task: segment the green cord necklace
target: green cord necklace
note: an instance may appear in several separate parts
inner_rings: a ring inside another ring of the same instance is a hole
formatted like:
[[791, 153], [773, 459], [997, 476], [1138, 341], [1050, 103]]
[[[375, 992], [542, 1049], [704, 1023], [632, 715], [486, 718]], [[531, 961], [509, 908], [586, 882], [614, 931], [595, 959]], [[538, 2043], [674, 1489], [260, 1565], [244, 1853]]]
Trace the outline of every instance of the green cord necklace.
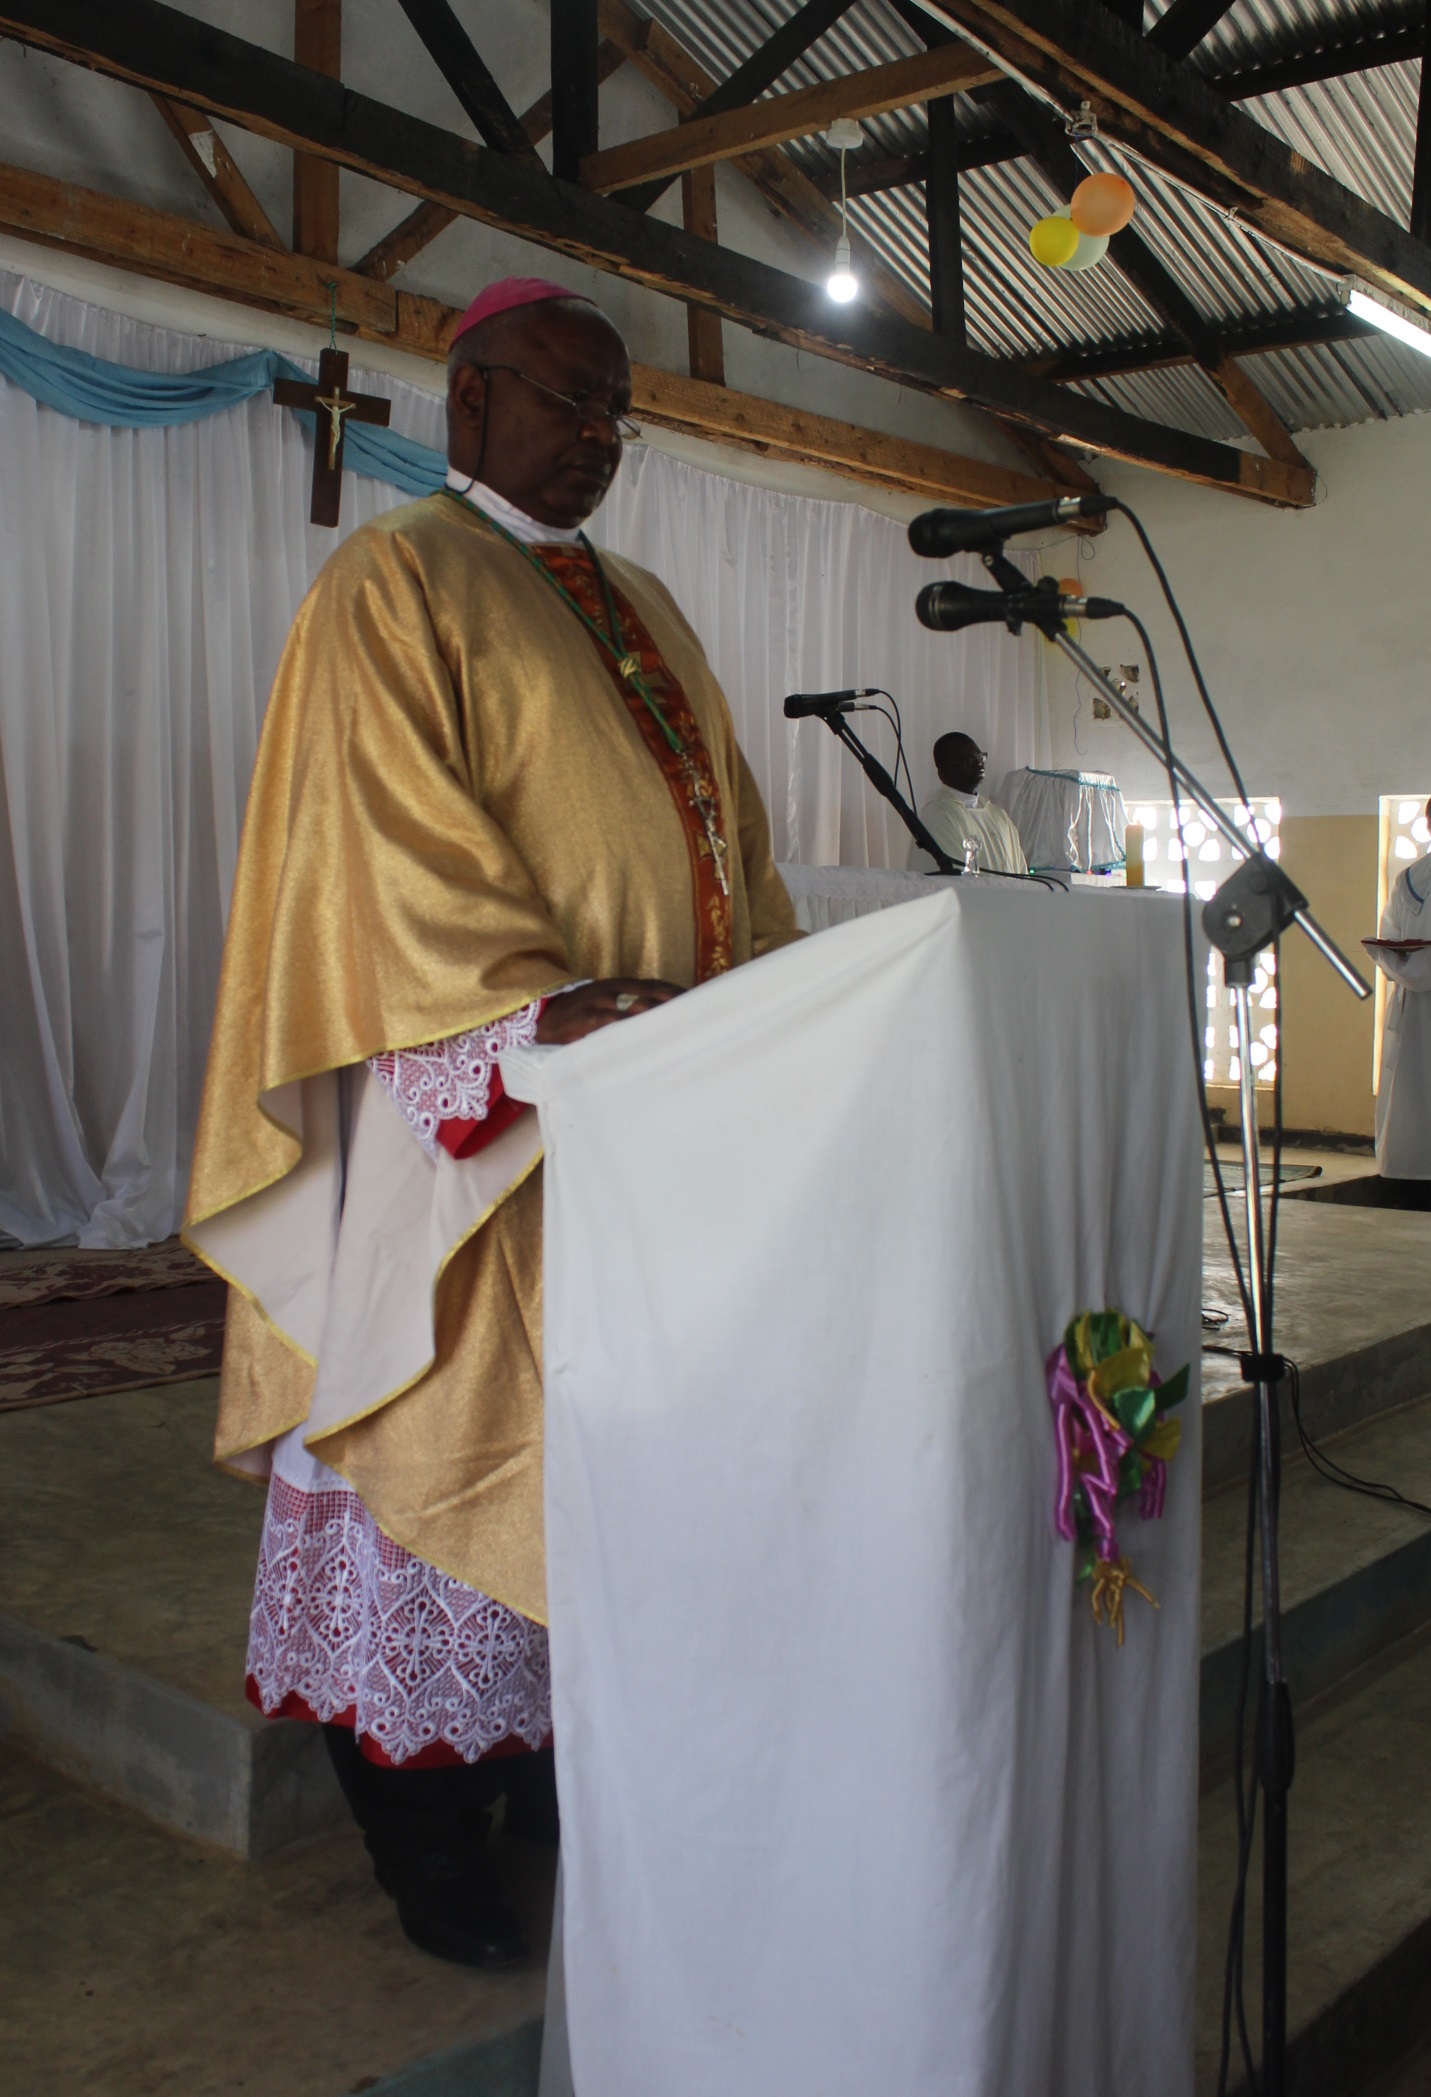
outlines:
[[684, 742], [668, 722], [643, 673], [638, 654], [626, 648], [623, 627], [606, 574], [585, 533], [578, 533], [578, 542], [589, 557], [600, 584], [609, 630], [604, 632], [545, 564], [521, 541], [456, 489], [445, 486], [442, 492], [477, 514], [509, 545], [519, 553], [561, 597], [611, 657], [620, 676], [634, 689], [658, 724], [669, 747], [679, 756], [687, 755]]
[[729, 847], [720, 827], [718, 802], [702, 781], [689, 748], [666, 718], [643, 672], [638, 653], [627, 648], [621, 618], [605, 570], [585, 534], [578, 532], [578, 541], [591, 562], [600, 585], [609, 631], [603, 631], [562, 583], [526, 545], [458, 489], [445, 485], [441, 492], [478, 515], [553, 588], [612, 659], [618, 674], [642, 700], [680, 764], [681, 776], [692, 807], [704, 829], [721, 893], [728, 897], [730, 892], [726, 861]]

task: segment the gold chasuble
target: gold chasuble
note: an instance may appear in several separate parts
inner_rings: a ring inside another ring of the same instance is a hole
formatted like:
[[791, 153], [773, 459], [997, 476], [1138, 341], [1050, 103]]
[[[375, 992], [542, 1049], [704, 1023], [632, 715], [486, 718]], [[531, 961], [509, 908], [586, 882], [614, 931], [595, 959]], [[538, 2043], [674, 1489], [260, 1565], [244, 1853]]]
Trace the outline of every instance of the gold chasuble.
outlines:
[[605, 633], [608, 603], [590, 556], [564, 544], [522, 551], [464, 503], [434, 495], [357, 531], [328, 562], [299, 612], [279, 666], [262, 733], [237, 865], [184, 1235], [231, 1285], [215, 1454], [226, 1466], [263, 1477], [272, 1441], [302, 1424], [306, 1446], [354, 1485], [385, 1532], [412, 1552], [527, 1615], [543, 1621], [540, 1156], [536, 1117], [529, 1112], [472, 1158], [429, 1158], [366, 1068], [368, 1058], [488, 1025], [570, 982], [624, 975], [692, 984], [798, 937], [758, 793], [699, 643], [660, 582], [629, 562], [602, 556], [627, 659], [603, 647], [552, 581]]

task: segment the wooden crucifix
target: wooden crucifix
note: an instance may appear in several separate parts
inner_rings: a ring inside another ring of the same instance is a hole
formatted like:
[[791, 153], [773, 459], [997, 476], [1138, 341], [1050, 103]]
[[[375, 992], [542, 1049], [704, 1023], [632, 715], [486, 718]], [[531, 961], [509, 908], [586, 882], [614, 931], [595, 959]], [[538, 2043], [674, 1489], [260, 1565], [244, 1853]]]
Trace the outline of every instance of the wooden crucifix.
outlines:
[[318, 384], [278, 379], [274, 386], [274, 401], [281, 406], [310, 410], [317, 414], [310, 519], [314, 524], [336, 528], [339, 520], [345, 429], [348, 418], [371, 425], [388, 426], [392, 403], [379, 397], [348, 392], [349, 354], [330, 346], [321, 352]]

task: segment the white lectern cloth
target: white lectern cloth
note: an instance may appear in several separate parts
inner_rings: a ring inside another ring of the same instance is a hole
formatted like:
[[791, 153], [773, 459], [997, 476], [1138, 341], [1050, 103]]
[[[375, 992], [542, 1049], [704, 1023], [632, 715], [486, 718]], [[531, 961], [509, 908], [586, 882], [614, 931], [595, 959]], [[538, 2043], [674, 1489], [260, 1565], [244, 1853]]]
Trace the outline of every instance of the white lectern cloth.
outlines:
[[[566, 1985], [574, 2088], [584, 2097], [1185, 2097], [1191, 2090], [1198, 1661], [1200, 1172], [1178, 902], [1148, 894], [1073, 896], [979, 881], [830, 931], [576, 1045], [503, 1058], [508, 1089], [538, 1100], [545, 1146], [547, 1555], [564, 1864]], [[1095, 1626], [1051, 1517], [1056, 1466], [1043, 1364], [1074, 1311], [1111, 1303], [1155, 1329], [1161, 1367], [1195, 1366], [1163, 1522], [1124, 1515], [1121, 1541], [1162, 1608], [1129, 1598], [1126, 1646]]]

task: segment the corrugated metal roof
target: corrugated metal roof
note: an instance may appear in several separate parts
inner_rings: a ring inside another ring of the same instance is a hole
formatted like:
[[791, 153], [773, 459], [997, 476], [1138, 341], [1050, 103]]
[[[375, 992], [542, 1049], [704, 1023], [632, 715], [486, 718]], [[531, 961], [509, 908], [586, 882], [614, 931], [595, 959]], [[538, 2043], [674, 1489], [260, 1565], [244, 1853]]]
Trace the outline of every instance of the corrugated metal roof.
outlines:
[[[1076, 276], [1040, 268], [1028, 253], [1027, 232], [1034, 220], [1061, 202], [1032, 161], [1019, 159], [971, 171], [960, 179], [967, 319], [972, 346], [1008, 358], [1046, 355], [1055, 348], [1087, 348], [1163, 331], [1158, 314], [1110, 261]], [[1124, 151], [1094, 141], [1082, 149], [1088, 166], [1118, 168], [1134, 180], [1140, 199], [1136, 230], [1211, 325], [1243, 324], [1328, 304], [1329, 274], [1282, 251]], [[1412, 61], [1282, 91], [1242, 104], [1247, 113], [1350, 189], [1404, 225], [1409, 207], [1421, 65]], [[1384, 336], [1257, 355], [1247, 366], [1262, 391], [1293, 429], [1339, 426], [1431, 409], [1431, 361]], [[1347, 0], [1237, 0], [1192, 60], [1209, 73], [1241, 70], [1287, 52], [1341, 42], [1385, 18], [1385, 9]], [[647, 0], [647, 6], [718, 80], [726, 77], [795, 12], [799, 0]], [[1082, 391], [1141, 415], [1228, 442], [1249, 441], [1240, 422], [1200, 369], [1179, 366], [1083, 381]], [[879, 65], [922, 49], [921, 39], [883, 0], [859, 0], [778, 83], [783, 90]], [[891, 270], [928, 299], [927, 229], [922, 187], [907, 187], [852, 199], [849, 217]], [[863, 122], [870, 154], [920, 154], [928, 144], [924, 111], [916, 106]], [[837, 158], [820, 139], [804, 139], [787, 150], [818, 180], [835, 168]], [[961, 126], [977, 138], [993, 128], [991, 114], [968, 96], [955, 98]], [[1164, 0], [1149, 0], [1148, 23], [1164, 12]]]

